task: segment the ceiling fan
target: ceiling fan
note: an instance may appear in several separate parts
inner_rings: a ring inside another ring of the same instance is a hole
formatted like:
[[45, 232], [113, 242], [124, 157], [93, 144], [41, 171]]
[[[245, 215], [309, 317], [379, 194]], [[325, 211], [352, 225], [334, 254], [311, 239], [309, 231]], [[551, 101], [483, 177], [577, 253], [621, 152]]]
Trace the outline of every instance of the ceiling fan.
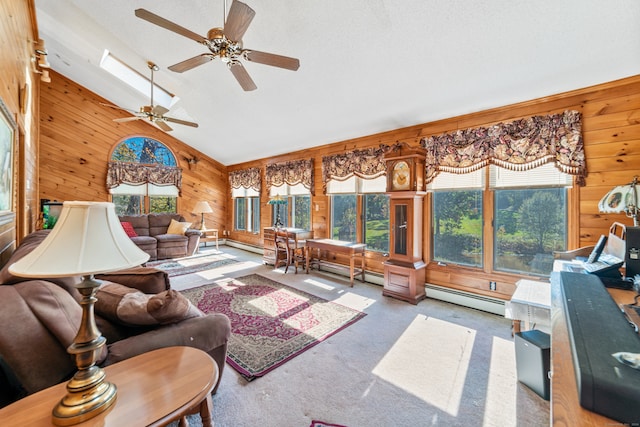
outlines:
[[[207, 47], [211, 52], [199, 55], [168, 67], [172, 71], [181, 73], [218, 58], [225, 62], [237, 81], [245, 91], [254, 91], [257, 87], [240, 61], [241, 58], [245, 60], [295, 71], [299, 68], [299, 59], [243, 48], [242, 38], [255, 15], [255, 11], [242, 2], [235, 0], [231, 5], [223, 28], [213, 28], [209, 30], [206, 37], [197, 34], [183, 27], [144, 9], [135, 9], [135, 15], [140, 18], [193, 40]], [[226, 12], [226, 0], [224, 7]]]
[[155, 124], [163, 130], [168, 132], [173, 130], [166, 122], [176, 123], [197, 128], [198, 124], [196, 123], [169, 117], [165, 116], [164, 114], [170, 111], [168, 109], [160, 105], [153, 105], [154, 71], [158, 71], [159, 67], [154, 62], [147, 62], [148, 66], [151, 71], [151, 88], [150, 105], [140, 107], [139, 111], [131, 110], [112, 105], [101, 103], [101, 105], [108, 107], [127, 111], [134, 114], [134, 117], [129, 117], [113, 119], [114, 122], [125, 122], [143, 119], [147, 119]]

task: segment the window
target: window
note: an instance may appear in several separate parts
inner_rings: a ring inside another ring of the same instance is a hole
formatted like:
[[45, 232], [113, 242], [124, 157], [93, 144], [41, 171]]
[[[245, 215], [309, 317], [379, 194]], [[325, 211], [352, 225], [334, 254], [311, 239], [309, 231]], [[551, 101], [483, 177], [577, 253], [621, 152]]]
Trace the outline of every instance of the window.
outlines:
[[[559, 172], [551, 162], [537, 168], [526, 171], [511, 171], [493, 165], [471, 173], [461, 175], [445, 173], [440, 173], [429, 187], [433, 191], [432, 204], [432, 252], [434, 261], [480, 268], [485, 270], [519, 274], [548, 275], [552, 269], [553, 251], [565, 249], [567, 240], [567, 189], [571, 183], [570, 176]], [[484, 206], [490, 200], [494, 200], [491, 206]], [[485, 231], [486, 222], [493, 225]], [[492, 254], [488, 261], [484, 254]], [[492, 265], [483, 265], [489, 261]]]
[[343, 181], [332, 180], [327, 183], [327, 193], [331, 195], [331, 238], [341, 240], [356, 242], [364, 242], [367, 246], [367, 250], [385, 252], [389, 251], [389, 200], [386, 194], [386, 176], [368, 180], [354, 176]]
[[234, 203], [234, 229], [238, 231], [245, 231], [255, 233], [259, 233], [260, 227], [260, 207], [259, 192], [242, 187], [232, 190], [232, 195]]
[[110, 170], [117, 170], [126, 172], [117, 175], [126, 176], [120, 181], [108, 184], [109, 189], [117, 215], [127, 215], [148, 213], [177, 212], [177, 201], [179, 194], [179, 189], [175, 183], [180, 180], [171, 178], [180, 171], [176, 168], [176, 158], [165, 145], [153, 139], [144, 137], [131, 137], [118, 144], [111, 155]]
[[270, 196], [273, 197], [277, 195], [287, 199], [287, 203], [283, 205], [271, 204], [272, 212], [272, 224], [274, 224], [280, 209], [280, 219], [284, 227], [289, 227], [298, 228], [306, 230], [311, 230], [311, 202], [310, 191], [301, 184], [294, 185], [284, 184], [282, 186], [276, 187], [272, 186], [270, 190]]

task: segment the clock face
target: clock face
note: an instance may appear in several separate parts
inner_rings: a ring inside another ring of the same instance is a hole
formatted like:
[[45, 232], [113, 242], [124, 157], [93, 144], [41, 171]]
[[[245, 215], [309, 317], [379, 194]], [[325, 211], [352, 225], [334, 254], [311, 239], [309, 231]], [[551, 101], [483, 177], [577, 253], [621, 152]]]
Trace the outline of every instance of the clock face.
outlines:
[[408, 163], [405, 161], [399, 161], [394, 164], [392, 172], [392, 186], [393, 190], [410, 190], [410, 171]]

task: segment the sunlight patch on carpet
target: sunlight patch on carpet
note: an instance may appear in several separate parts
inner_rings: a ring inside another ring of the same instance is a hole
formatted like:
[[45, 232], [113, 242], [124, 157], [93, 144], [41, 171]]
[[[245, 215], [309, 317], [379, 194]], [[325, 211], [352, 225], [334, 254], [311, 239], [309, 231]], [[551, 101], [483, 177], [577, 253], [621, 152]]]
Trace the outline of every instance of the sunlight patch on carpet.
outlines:
[[191, 289], [180, 291], [204, 313], [218, 312], [227, 315], [231, 321], [232, 333], [229, 341], [227, 362], [249, 381], [263, 375], [343, 329], [366, 315], [362, 312], [321, 298], [256, 274], [252, 274], [243, 277], [221, 281]]
[[506, 425], [516, 425], [517, 421], [517, 379], [514, 374], [516, 368], [514, 342], [510, 340], [494, 337], [492, 342], [491, 359], [488, 375], [488, 381], [484, 417], [485, 425], [496, 425], [497, 422], [502, 422]]
[[205, 271], [214, 269], [238, 262], [236, 260], [220, 252], [202, 255], [196, 255], [189, 257], [154, 261], [146, 263], [146, 266], [152, 267], [166, 271], [170, 277]]
[[[436, 407], [454, 416], [458, 414], [476, 333], [475, 330], [434, 318], [417, 315], [372, 372], [382, 379]], [[411, 366], [413, 369], [397, 369], [399, 366]]]

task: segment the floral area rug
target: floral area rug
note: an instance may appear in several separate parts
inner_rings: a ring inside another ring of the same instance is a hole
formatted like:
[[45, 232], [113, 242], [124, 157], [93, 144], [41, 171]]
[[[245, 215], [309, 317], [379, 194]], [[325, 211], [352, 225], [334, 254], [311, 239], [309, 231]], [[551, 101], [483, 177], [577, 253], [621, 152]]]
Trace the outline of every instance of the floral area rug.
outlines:
[[230, 318], [232, 333], [229, 341], [227, 362], [245, 378], [250, 381], [265, 374], [365, 316], [365, 313], [323, 299], [256, 274], [246, 276], [182, 291], [185, 296], [201, 310], [206, 313], [215, 312], [223, 313]]
[[236, 260], [225, 257], [225, 255], [221, 253], [212, 253], [214, 254], [202, 255], [196, 255], [189, 257], [174, 259], [169, 259], [147, 262], [145, 266], [152, 267], [166, 271], [170, 277], [183, 275], [211, 269], [237, 262]]

